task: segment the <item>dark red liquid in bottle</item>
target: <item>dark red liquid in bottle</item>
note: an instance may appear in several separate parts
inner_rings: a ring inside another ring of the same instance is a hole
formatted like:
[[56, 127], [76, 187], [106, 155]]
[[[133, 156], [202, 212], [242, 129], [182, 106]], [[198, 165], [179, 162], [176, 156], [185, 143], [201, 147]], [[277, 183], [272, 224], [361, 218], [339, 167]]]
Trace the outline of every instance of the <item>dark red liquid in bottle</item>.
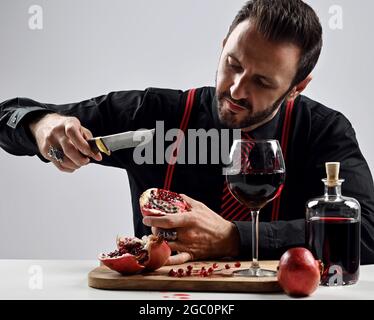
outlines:
[[315, 258], [322, 261], [324, 265], [324, 271], [321, 278], [321, 284], [329, 286], [334, 285], [343, 285], [356, 283], [359, 277], [360, 253], [360, 222], [352, 218], [328, 217], [320, 217], [307, 221], [307, 227], [306, 225], [308, 246]]

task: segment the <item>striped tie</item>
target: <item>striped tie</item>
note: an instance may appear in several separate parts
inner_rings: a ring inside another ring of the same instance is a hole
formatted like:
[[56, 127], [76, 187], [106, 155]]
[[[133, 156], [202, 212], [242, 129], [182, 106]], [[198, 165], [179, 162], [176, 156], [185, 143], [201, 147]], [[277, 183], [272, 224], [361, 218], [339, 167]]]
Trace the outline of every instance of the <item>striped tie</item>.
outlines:
[[[220, 215], [225, 219], [229, 221], [251, 221], [251, 213], [249, 208], [239, 203], [229, 190], [227, 182], [225, 180], [223, 191], [221, 211]], [[249, 161], [248, 156], [253, 146], [250, 144], [243, 144], [241, 152], [242, 152], [241, 159], [241, 168], [249, 168]], [[248, 133], [242, 133], [242, 138], [248, 140], [253, 140]]]

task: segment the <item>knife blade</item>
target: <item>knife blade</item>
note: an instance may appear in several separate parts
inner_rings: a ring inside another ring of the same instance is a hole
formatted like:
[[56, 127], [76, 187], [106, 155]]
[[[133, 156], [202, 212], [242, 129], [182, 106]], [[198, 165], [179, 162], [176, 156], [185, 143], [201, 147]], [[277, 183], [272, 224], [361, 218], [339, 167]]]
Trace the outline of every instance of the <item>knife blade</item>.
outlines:
[[102, 152], [110, 156], [112, 152], [123, 149], [134, 148], [141, 144], [145, 144], [151, 141], [154, 135], [155, 129], [145, 130], [130, 131], [112, 135], [100, 137], [96, 137], [92, 139], [87, 140], [91, 148], [95, 153]]

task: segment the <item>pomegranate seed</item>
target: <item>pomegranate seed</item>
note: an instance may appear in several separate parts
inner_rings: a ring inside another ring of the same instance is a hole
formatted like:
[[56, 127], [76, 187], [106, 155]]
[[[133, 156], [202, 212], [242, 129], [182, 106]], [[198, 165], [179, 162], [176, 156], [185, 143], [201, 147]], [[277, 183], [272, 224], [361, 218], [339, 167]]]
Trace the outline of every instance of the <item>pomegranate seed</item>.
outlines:
[[194, 268], [190, 265], [188, 265], [187, 268], [188, 271], [190, 271]]
[[168, 274], [169, 276], [174, 277], [177, 273], [172, 269], [171, 269]]
[[187, 277], [188, 276], [191, 276], [192, 272], [190, 270], [186, 272]]
[[226, 264], [225, 267], [226, 269], [230, 269], [230, 265], [228, 264]]
[[240, 262], [236, 262], [235, 265], [235, 267], [239, 268], [240, 266], [241, 268], [241, 263]]
[[184, 274], [183, 273], [179, 273], [178, 272], [177, 277], [182, 278], [180, 277], [184, 277]]
[[184, 270], [181, 268], [179, 269], [178, 270], [178, 274], [184, 275], [182, 274], [184, 274]]
[[214, 263], [213, 266], [214, 269], [218, 268], [218, 264], [216, 263]]
[[206, 270], [204, 266], [201, 268], [201, 272], [202, 271]]
[[202, 273], [203, 277], [208, 277], [208, 273], [209, 272], [205, 271]]
[[208, 273], [213, 273], [214, 270], [211, 266], [208, 270]]

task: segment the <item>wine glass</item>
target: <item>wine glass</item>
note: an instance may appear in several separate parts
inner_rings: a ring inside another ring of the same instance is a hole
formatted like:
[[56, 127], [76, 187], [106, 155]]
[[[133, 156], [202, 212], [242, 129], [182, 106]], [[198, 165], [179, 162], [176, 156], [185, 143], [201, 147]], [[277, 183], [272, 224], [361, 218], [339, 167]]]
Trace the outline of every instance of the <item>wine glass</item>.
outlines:
[[234, 275], [254, 277], [258, 277], [275, 276], [277, 272], [268, 270], [261, 269], [258, 261], [259, 213], [262, 208], [268, 203], [276, 198], [280, 193], [284, 185], [286, 170], [281, 148], [277, 140], [236, 140], [231, 148], [230, 157], [230, 166], [226, 171], [226, 178], [230, 192], [240, 203], [250, 209], [252, 220], [252, 262], [249, 269], [236, 271]]

